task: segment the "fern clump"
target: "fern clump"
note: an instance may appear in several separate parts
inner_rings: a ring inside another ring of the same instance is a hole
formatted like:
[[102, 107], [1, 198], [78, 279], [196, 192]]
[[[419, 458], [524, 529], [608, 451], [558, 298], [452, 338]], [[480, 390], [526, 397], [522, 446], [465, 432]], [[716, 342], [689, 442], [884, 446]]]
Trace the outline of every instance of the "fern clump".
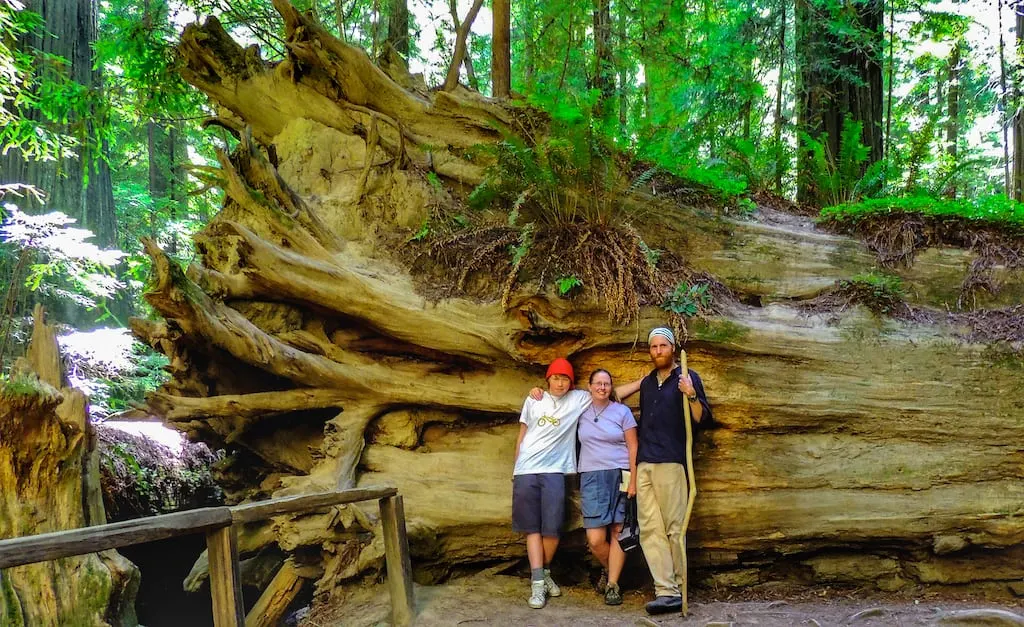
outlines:
[[621, 209], [617, 206], [618, 194], [629, 185], [604, 142], [586, 125], [565, 127], [562, 133], [550, 136], [531, 146], [518, 137], [510, 137], [496, 144], [478, 148], [493, 157], [493, 164], [486, 169], [484, 181], [471, 192], [468, 198], [469, 207], [477, 209], [499, 206], [509, 211], [509, 225], [533, 222], [549, 226], [562, 226], [570, 224], [611, 224]]

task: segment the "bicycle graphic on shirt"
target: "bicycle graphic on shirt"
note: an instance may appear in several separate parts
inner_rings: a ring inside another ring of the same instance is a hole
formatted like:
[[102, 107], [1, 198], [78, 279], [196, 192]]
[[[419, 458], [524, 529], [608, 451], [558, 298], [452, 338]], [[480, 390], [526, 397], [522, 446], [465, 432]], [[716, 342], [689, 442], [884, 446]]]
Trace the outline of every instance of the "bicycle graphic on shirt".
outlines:
[[538, 426], [542, 426], [549, 425], [557, 427], [560, 423], [560, 419], [556, 417], [544, 415], [539, 418], [537, 422]]

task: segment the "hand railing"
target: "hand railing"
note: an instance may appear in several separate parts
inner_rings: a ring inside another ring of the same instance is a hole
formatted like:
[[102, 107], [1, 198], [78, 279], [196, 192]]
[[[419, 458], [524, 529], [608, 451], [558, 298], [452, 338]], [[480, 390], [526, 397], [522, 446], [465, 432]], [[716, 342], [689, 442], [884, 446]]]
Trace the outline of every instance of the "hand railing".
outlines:
[[246, 623], [243, 611], [236, 524], [262, 520], [283, 514], [298, 513], [361, 501], [378, 500], [383, 531], [387, 576], [392, 606], [392, 621], [395, 626], [411, 624], [415, 614], [410, 558], [402, 498], [393, 487], [368, 487], [341, 491], [285, 497], [230, 507], [203, 508], [122, 522], [16, 538], [0, 541], [0, 569], [140, 544], [195, 533], [205, 532], [208, 549], [210, 584], [215, 627], [243, 627]]

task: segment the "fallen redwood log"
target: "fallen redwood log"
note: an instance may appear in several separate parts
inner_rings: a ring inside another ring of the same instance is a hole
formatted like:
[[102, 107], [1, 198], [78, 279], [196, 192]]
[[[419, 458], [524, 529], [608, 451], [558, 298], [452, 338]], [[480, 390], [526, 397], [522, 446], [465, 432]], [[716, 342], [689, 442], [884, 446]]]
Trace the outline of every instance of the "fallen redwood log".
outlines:
[[[528, 281], [502, 306], [498, 298], [437, 297], [436, 285], [408, 268], [408, 241], [450, 192], [480, 182], [486, 163], [466, 150], [510, 132], [528, 136], [544, 133], [543, 117], [519, 105], [505, 106], [463, 89], [425, 94], [405, 88], [366, 57], [281, 0], [274, 1], [286, 24], [287, 58], [273, 65], [234, 43], [215, 20], [186, 28], [180, 48], [186, 78], [210, 96], [224, 125], [237, 131], [241, 143], [216, 174], [227, 193], [224, 208], [196, 238], [198, 261], [183, 271], [149, 241], [155, 276], [147, 298], [164, 321], [134, 321], [136, 334], [169, 356], [172, 380], [150, 400], [150, 409], [191, 437], [230, 451], [220, 476], [233, 501], [379, 483], [395, 484], [406, 497], [414, 564], [423, 580], [443, 579], [454, 569], [522, 555], [521, 540], [510, 531], [510, 473], [519, 407], [551, 358], [567, 354], [582, 375], [601, 365], [624, 381], [650, 369], [641, 341], [648, 328], [665, 322], [665, 311], [646, 306], [630, 325], [615, 324], [593, 298], [565, 299]], [[649, 221], [635, 225], [652, 248], [668, 250], [732, 288], [738, 299], [715, 317], [691, 325], [688, 356], [706, 382], [719, 425], [698, 440], [696, 461], [699, 487], [690, 540], [693, 581], [746, 587], [781, 578], [901, 589], [921, 584], [971, 586], [1007, 594], [1007, 584], [1024, 576], [1023, 387], [1015, 355], [960, 340], [956, 329], [934, 323], [880, 320], [857, 308], [838, 316], [808, 315], [795, 305], [841, 278], [871, 269], [874, 256], [854, 240], [821, 232], [810, 222], [765, 210], [752, 222], [711, 215], [660, 189], [640, 186], [621, 201], [651, 208]], [[243, 529], [238, 540], [244, 554], [275, 542], [283, 550], [318, 555], [322, 568], [306, 568], [321, 593], [382, 564], [381, 544], [366, 533], [377, 528], [372, 513], [352, 506], [330, 515], [289, 517]], [[906, 273], [919, 303], [947, 303], [949, 278], [964, 271], [962, 256], [943, 254]], [[189, 580], [202, 578], [201, 559]]]

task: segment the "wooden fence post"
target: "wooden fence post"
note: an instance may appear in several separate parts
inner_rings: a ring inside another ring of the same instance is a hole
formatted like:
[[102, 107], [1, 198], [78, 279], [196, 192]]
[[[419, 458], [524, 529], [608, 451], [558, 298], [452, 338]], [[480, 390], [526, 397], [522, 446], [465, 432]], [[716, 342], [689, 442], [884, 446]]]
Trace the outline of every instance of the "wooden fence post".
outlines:
[[243, 627], [245, 622], [239, 568], [237, 534], [232, 524], [206, 533], [208, 552], [209, 574], [214, 622], [215, 627]]
[[415, 606], [410, 555], [405, 520], [403, 500], [400, 495], [380, 499], [379, 503], [384, 539], [387, 575], [392, 607], [392, 623], [397, 627], [411, 625], [415, 615]]

